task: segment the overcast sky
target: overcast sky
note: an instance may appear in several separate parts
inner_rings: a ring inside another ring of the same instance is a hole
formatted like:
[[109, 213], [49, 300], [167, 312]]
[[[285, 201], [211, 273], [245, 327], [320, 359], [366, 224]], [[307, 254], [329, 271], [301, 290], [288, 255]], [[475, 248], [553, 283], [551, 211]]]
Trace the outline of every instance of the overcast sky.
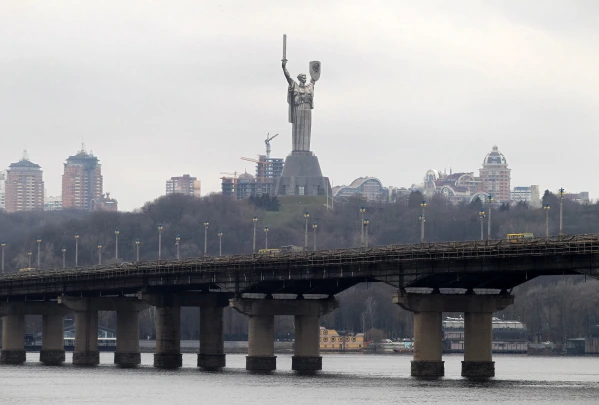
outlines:
[[484, 157], [496, 143], [512, 170], [512, 186], [537, 184], [553, 190], [563, 186], [568, 191], [590, 190], [592, 199], [599, 197], [599, 183], [596, 179], [599, 121], [599, 1], [534, 1], [321, 1], [149, 1], [46, 1], [4, 0], [0, 4], [0, 168], [20, 159], [23, 149], [28, 149], [30, 160], [42, 166], [48, 195], [60, 195], [64, 160], [79, 150], [82, 141], [101, 160], [105, 190], [118, 200], [120, 210], [132, 210], [164, 193], [166, 179], [186, 172], [202, 180], [202, 194], [220, 191], [220, 172], [255, 171], [254, 165], [239, 159], [265, 153], [264, 138], [268, 132], [281, 134], [272, 143], [272, 157], [285, 157], [291, 150], [291, 126], [287, 121], [286, 82], [281, 70], [282, 34], [286, 32], [288, 67], [293, 77], [308, 70], [308, 61], [320, 60], [323, 73], [316, 85], [311, 148], [319, 158], [323, 172], [335, 185], [348, 184], [359, 176], [376, 176], [386, 185], [401, 187], [421, 182], [427, 168], [478, 172]]

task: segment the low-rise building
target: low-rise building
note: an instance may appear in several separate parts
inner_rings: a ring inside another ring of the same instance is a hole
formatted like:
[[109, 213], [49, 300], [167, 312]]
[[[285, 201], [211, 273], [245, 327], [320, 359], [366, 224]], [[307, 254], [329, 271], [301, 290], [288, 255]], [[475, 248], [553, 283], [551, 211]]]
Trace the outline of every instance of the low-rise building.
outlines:
[[383, 186], [381, 181], [374, 177], [361, 177], [356, 179], [348, 186], [337, 186], [332, 189], [333, 197], [336, 198], [357, 196], [361, 196], [370, 201], [378, 201], [385, 202], [389, 200], [389, 190]]
[[339, 351], [343, 352], [350, 351], [362, 351], [364, 348], [364, 334], [362, 333], [353, 334], [349, 333], [339, 333], [334, 329], [328, 329], [324, 327], [320, 327], [320, 350], [325, 351]]
[[46, 196], [44, 199], [44, 211], [53, 211], [62, 210], [62, 196]]

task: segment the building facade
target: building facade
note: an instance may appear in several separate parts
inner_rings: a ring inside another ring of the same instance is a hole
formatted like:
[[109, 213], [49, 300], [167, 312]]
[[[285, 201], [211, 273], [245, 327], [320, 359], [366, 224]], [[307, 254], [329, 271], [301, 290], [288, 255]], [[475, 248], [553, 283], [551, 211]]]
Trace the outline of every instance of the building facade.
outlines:
[[44, 201], [44, 211], [55, 211], [62, 210], [62, 197], [60, 196], [45, 196]]
[[514, 202], [525, 202], [529, 204], [534, 207], [540, 207], [541, 201], [540, 189], [539, 185], [532, 185], [530, 186], [518, 186], [513, 188], [510, 194], [510, 200]]
[[101, 173], [101, 166], [97, 157], [90, 153], [86, 152], [82, 145], [82, 149], [75, 155], [69, 156], [64, 164], [64, 173], [62, 177], [62, 209], [74, 209], [91, 211], [91, 202], [100, 198], [103, 193], [103, 179]]
[[507, 162], [503, 154], [499, 152], [498, 147], [494, 145], [491, 152], [487, 154], [483, 162], [482, 167], [479, 171], [480, 182], [481, 186], [480, 191], [491, 195], [496, 202], [510, 202], [510, 193], [511, 169], [508, 168]]
[[339, 351], [343, 352], [348, 351], [362, 351], [364, 348], [364, 333], [350, 334], [341, 334], [333, 329], [327, 329], [323, 327], [320, 327], [320, 336], [319, 340], [320, 344], [320, 350], [325, 351]]
[[201, 183], [196, 177], [192, 177], [188, 174], [184, 174], [183, 176], [176, 177], [172, 177], [166, 181], [166, 195], [175, 194], [181, 194], [196, 197], [201, 197]]
[[389, 199], [389, 190], [383, 186], [381, 181], [379, 179], [372, 177], [361, 177], [356, 179], [348, 186], [337, 186], [332, 189], [333, 197], [337, 198], [344, 197], [361, 196], [365, 198], [369, 201], [376, 201], [387, 202]]
[[11, 164], [8, 169], [6, 174], [5, 195], [5, 210], [8, 212], [31, 211], [43, 210], [44, 204], [44, 190], [43, 173], [40, 166], [28, 160], [27, 152], [24, 152], [22, 159], [18, 162]]
[[110, 196], [110, 193], [106, 192], [108, 193], [103, 194], [98, 198], [91, 201], [90, 206], [90, 211], [99, 211], [118, 212], [118, 201]]
[[6, 177], [7, 173], [6, 170], [2, 170], [1, 172], [0, 170], [0, 210], [4, 210], [5, 208], [5, 193]]

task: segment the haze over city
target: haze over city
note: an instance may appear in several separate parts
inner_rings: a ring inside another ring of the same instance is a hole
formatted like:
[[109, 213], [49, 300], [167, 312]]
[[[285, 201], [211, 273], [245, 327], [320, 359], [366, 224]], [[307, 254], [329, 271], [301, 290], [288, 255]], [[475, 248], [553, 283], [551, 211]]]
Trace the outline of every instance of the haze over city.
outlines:
[[60, 195], [63, 164], [67, 157], [76, 153], [82, 141], [101, 161], [105, 189], [119, 200], [119, 210], [132, 210], [164, 193], [164, 181], [187, 172], [202, 181], [202, 194], [220, 191], [220, 171], [254, 171], [254, 165], [238, 158], [263, 154], [265, 133], [281, 134], [272, 144], [272, 156], [285, 157], [291, 150], [291, 127], [287, 121], [286, 82], [281, 71], [282, 33], [288, 34], [287, 63], [292, 76], [307, 71], [309, 60], [322, 61], [322, 75], [316, 86], [316, 106], [313, 114], [312, 149], [319, 158], [322, 170], [334, 185], [345, 184], [360, 176], [378, 176], [386, 186], [407, 187], [420, 181], [428, 168], [476, 171], [493, 144], [498, 145], [512, 170], [512, 186], [539, 184], [542, 190], [565, 187], [570, 191], [588, 190], [595, 199], [599, 190], [580, 173], [593, 173], [599, 125], [595, 112], [599, 106], [597, 3], [588, 1], [531, 3], [490, 1], [466, 3], [389, 1], [367, 6], [362, 2], [304, 2], [282, 6], [280, 2], [155, 2], [139, 1], [98, 3], [61, 1], [46, 3], [11, 1], [0, 4], [0, 31], [2, 44], [0, 98], [2, 142], [0, 165], [3, 169], [20, 158], [26, 148], [32, 161], [42, 166], [48, 195]]

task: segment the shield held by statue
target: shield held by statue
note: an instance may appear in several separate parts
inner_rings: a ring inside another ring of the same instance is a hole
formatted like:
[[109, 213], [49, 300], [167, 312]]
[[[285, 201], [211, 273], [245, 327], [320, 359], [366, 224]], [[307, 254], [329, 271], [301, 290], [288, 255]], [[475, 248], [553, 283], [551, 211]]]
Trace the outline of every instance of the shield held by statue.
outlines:
[[317, 81], [320, 77], [321, 69], [321, 62], [319, 61], [313, 61], [309, 62], [309, 72], [311, 77], [313, 81]]

